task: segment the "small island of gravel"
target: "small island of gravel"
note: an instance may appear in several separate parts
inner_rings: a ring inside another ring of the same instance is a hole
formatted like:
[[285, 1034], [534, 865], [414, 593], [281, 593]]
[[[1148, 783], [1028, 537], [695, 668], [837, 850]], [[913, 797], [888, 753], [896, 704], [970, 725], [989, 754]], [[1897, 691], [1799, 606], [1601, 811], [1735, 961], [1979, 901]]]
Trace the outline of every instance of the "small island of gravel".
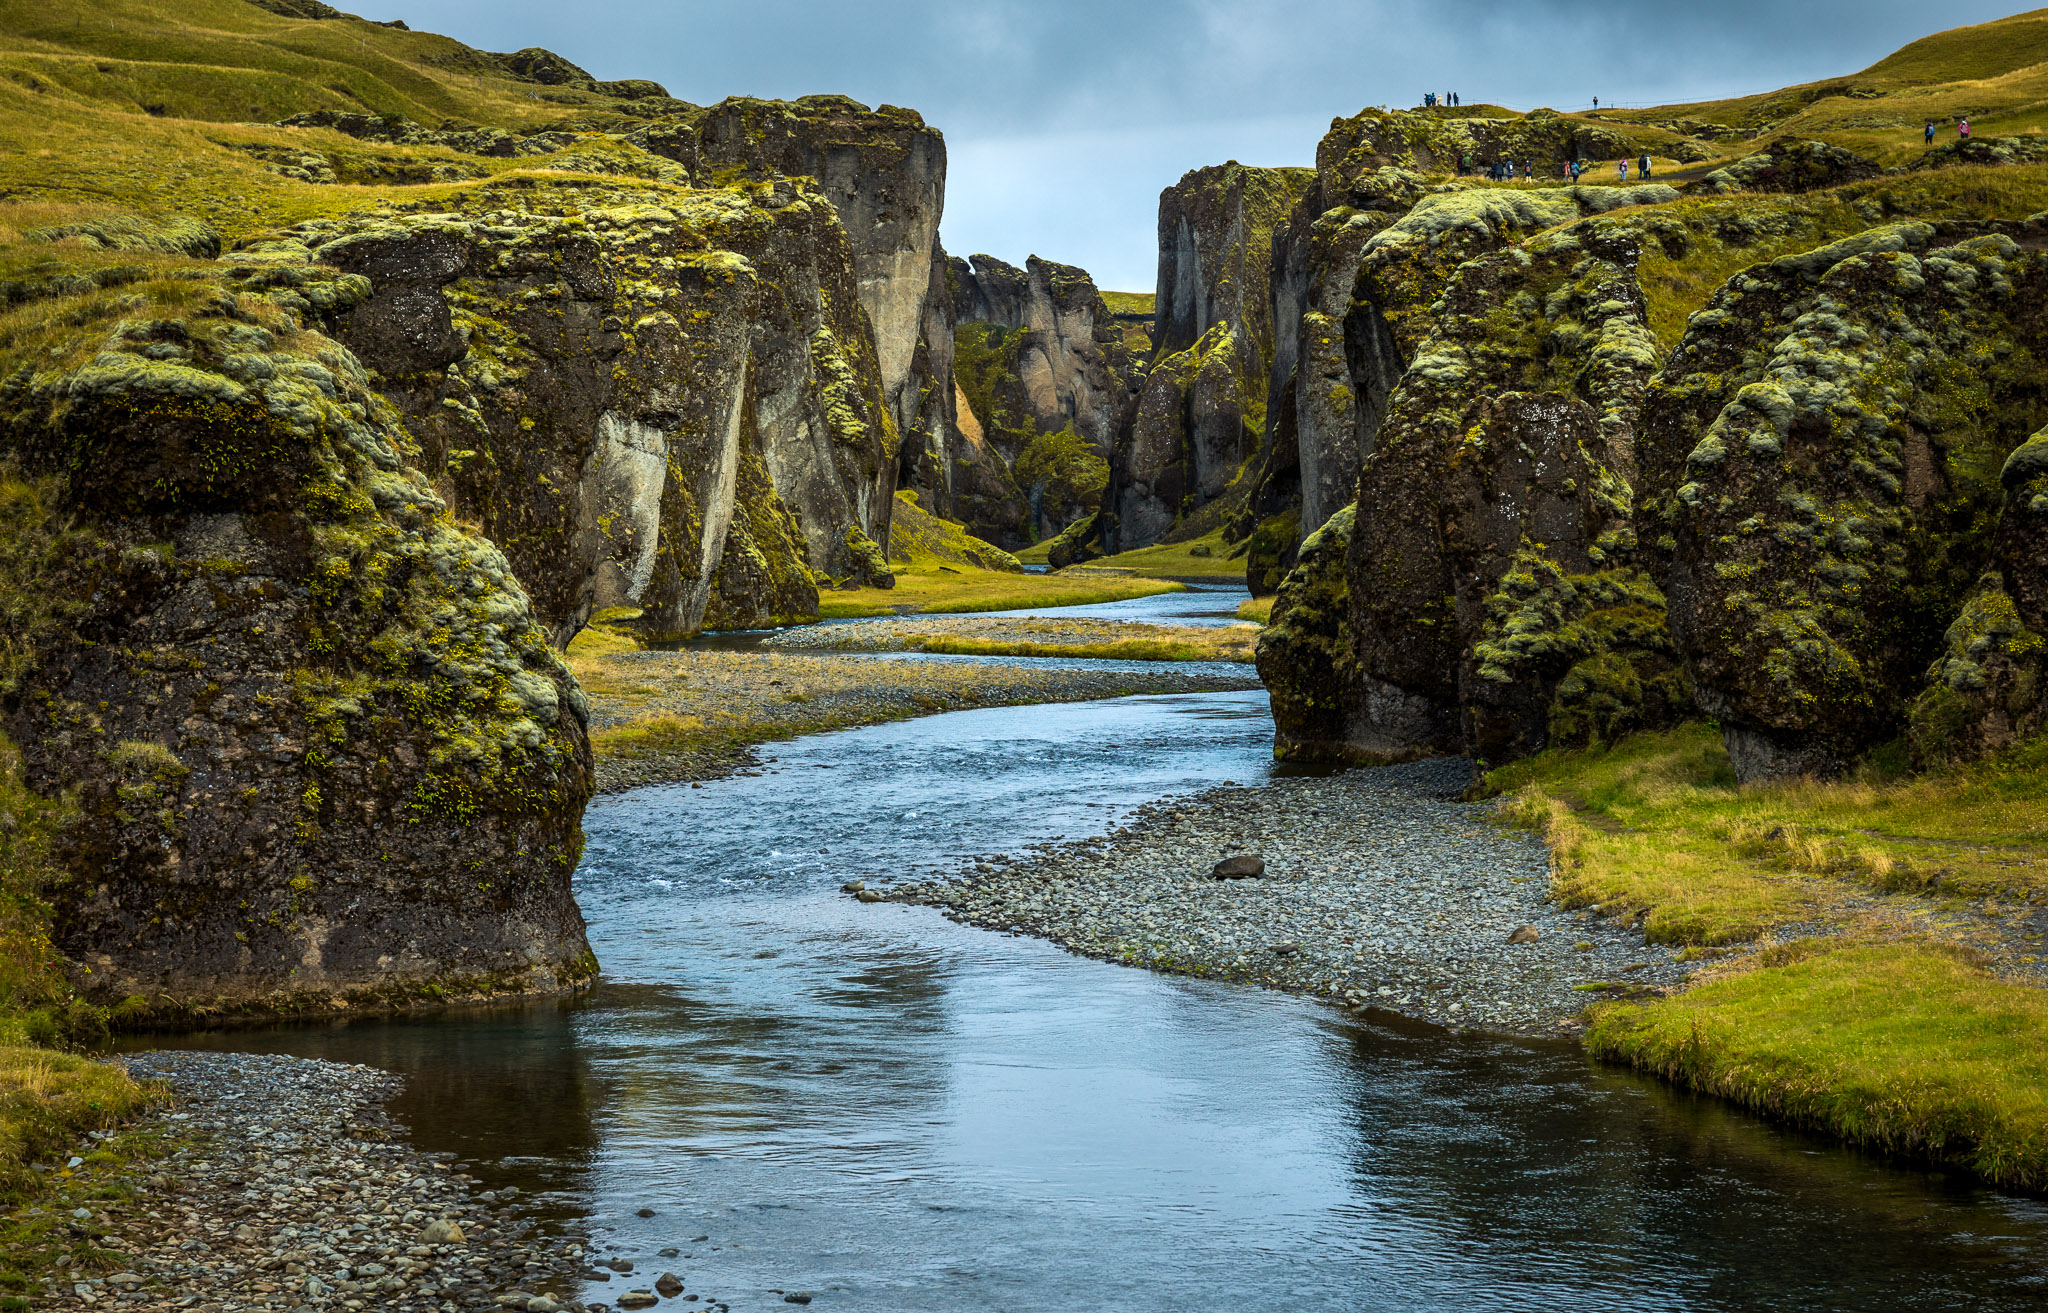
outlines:
[[[1469, 761], [1439, 759], [1330, 776], [1278, 778], [1257, 788], [1229, 787], [1148, 806], [1106, 837], [1053, 846], [1027, 858], [988, 858], [953, 880], [897, 886], [886, 897], [936, 906], [963, 923], [1041, 936], [1087, 956], [1165, 971], [1267, 985], [1451, 1025], [1527, 1035], [1573, 1033], [1593, 998], [1658, 991], [1682, 983], [1692, 967], [1621, 921], [1559, 907], [1550, 897], [1548, 852], [1538, 839], [1496, 824], [1491, 807], [1457, 801], [1473, 779]], [[1257, 855], [1266, 866], [1259, 879], [1217, 879], [1215, 863], [1236, 854]]]

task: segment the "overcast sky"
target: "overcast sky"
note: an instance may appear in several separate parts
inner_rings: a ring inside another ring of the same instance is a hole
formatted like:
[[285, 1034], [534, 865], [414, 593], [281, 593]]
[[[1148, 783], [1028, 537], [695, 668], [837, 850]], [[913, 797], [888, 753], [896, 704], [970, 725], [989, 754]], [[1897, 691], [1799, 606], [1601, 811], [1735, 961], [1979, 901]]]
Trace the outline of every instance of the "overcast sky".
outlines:
[[1087, 267], [1105, 289], [1149, 290], [1154, 282], [1157, 193], [1189, 169], [1234, 158], [1251, 165], [1308, 165], [1331, 118], [1374, 104], [1414, 105], [1424, 90], [1458, 91], [1467, 102], [1580, 109], [1591, 101], [1655, 104], [1744, 94], [1856, 71], [1927, 32], [2018, 12], [2013, 2], [1881, 0], [1127, 0], [737, 0], [392, 0], [360, 10], [501, 52], [543, 45], [605, 78], [652, 77], [681, 98], [705, 104], [736, 93], [779, 98], [826, 91], [916, 108], [946, 135], [951, 163], [943, 241], [957, 255], [986, 251], [1019, 264], [1028, 253]]

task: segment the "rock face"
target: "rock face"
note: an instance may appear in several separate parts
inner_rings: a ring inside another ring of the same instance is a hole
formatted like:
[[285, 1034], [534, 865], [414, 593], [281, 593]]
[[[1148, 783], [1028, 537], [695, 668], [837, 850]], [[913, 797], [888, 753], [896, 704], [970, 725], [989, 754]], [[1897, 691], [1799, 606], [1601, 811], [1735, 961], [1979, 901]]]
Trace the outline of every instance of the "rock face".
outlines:
[[459, 522], [417, 469], [420, 452], [357, 358], [308, 321], [354, 313], [375, 299], [364, 276], [283, 259], [266, 265], [165, 265], [154, 281], [50, 304], [30, 355], [11, 352], [0, 417], [0, 482], [12, 487], [4, 526], [15, 585], [56, 599], [9, 641], [6, 731], [22, 746], [32, 789], [76, 798], [77, 815], [59, 839], [56, 938], [90, 996], [161, 1016], [192, 1008], [284, 1012], [571, 988], [595, 970], [569, 889], [590, 775], [584, 703], [502, 552]]
[[375, 369], [421, 441], [424, 467], [507, 554], [559, 645], [599, 609], [635, 608], [651, 636], [687, 635], [706, 622], [752, 625], [817, 614], [812, 572], [837, 580], [886, 581], [873, 546], [887, 537], [897, 444], [850, 257], [833, 210], [804, 179], [694, 191], [569, 187], [556, 191], [480, 188], [459, 213], [311, 223], [254, 246], [252, 257], [302, 253], [370, 279], [373, 295], [331, 320], [333, 331]]
[[[1337, 585], [1328, 579], [1285, 585], [1259, 659], [1294, 689], [1274, 701], [1280, 755], [1379, 761], [1465, 750], [1492, 761], [1524, 755], [1551, 742], [1583, 742], [1665, 719], [1684, 697], [1662, 626], [1662, 598], [1633, 560], [1631, 473], [1634, 416], [1658, 355], [1632, 275], [1640, 251], [1631, 237], [1584, 223], [1461, 265], [1436, 303], [1437, 330], [1422, 344], [1396, 390], [1363, 467], [1345, 529], [1344, 619], [1331, 629]], [[1332, 573], [1334, 549], [1324, 545], [1312, 566], [1306, 551], [1295, 575]], [[1305, 589], [1317, 597], [1314, 622], [1290, 617]]]
[[2017, 449], [2003, 466], [2004, 499], [1987, 568], [1947, 631], [1926, 676], [1927, 687], [1910, 708], [1910, 735], [1917, 763], [1930, 766], [1974, 758], [2009, 747], [2019, 739], [2039, 732], [2045, 722], [2042, 659], [2048, 647], [2048, 516], [2048, 429]]
[[[1108, 459], [1131, 416], [1134, 367], [1121, 330], [1085, 270], [1030, 257], [1023, 270], [985, 254], [951, 262], [949, 280], [957, 326], [955, 371], [966, 406], [958, 418], [961, 430], [979, 429], [980, 451], [970, 439], [959, 449], [976, 471], [983, 506], [999, 501], [988, 452], [1001, 456], [1014, 496], [1024, 503], [1029, 540], [1053, 537], [1100, 507], [1109, 479]], [[1020, 543], [1018, 530], [993, 524], [991, 541]], [[977, 531], [982, 521], [962, 515]]]
[[1234, 364], [1246, 377], [1261, 377], [1274, 349], [1268, 280], [1272, 234], [1314, 179], [1313, 171], [1301, 168], [1250, 168], [1232, 162], [1192, 171], [1161, 193], [1158, 222], [1159, 262], [1155, 294], [1154, 344], [1161, 359], [1195, 345], [1221, 324], [1230, 327]]
[[1127, 439], [1113, 460], [1114, 545], [1119, 551], [1151, 545], [1192, 512], [1223, 496], [1258, 443], [1267, 421], [1266, 378], [1275, 346], [1268, 278], [1274, 232], [1314, 176], [1308, 169], [1251, 169], [1233, 162], [1193, 171], [1160, 195], [1158, 280], [1155, 290], [1154, 355]]
[[[1965, 660], [1980, 636], [2022, 619], [1997, 599], [2026, 588], [2032, 456], [2012, 455], [2048, 418], [2041, 360], [2048, 228], [2032, 223], [1949, 227], [1915, 223], [1885, 227], [1738, 275], [1694, 318], [1653, 391], [1643, 425], [1644, 489], [1662, 528], [1672, 632], [1692, 674], [1700, 707], [1721, 719], [1732, 760], [1744, 779], [1837, 772], [1902, 729], [1905, 706], [1946, 640], [1942, 682], [1962, 702], [1992, 688]], [[1940, 693], [1922, 711], [1922, 742], [1937, 752], [1941, 702]], [[1988, 705], [1965, 715], [1978, 739], [2002, 734]], [[2000, 471], [2011, 455], [2014, 493], [2000, 522]]]
[[938, 258], [946, 172], [945, 140], [914, 111], [886, 105], [875, 110], [843, 96], [809, 96], [790, 102], [733, 98], [708, 108], [695, 123], [699, 183], [726, 184], [741, 177], [763, 183], [779, 177], [810, 176], [838, 216], [851, 249], [862, 308], [872, 324], [884, 395], [898, 429], [907, 434], [915, 427], [922, 390], [945, 375], [917, 371], [919, 343], [927, 341], [927, 296]]
[[[1087, 271], [1031, 256], [1022, 271], [988, 255], [976, 255], [970, 265], [954, 260], [958, 320], [984, 323], [1016, 334], [1012, 368], [1023, 412], [1044, 433], [1070, 426], [1092, 447], [1106, 456], [1129, 412], [1131, 364], [1121, 334]], [[981, 416], [985, 434], [1000, 442], [991, 429], [992, 417]]]
[[1575, 187], [1538, 190], [1432, 190], [1418, 169], [1458, 170], [1469, 155], [1475, 173], [1505, 158], [1547, 166], [1578, 155], [1609, 156], [1627, 151], [1627, 139], [1543, 112], [1520, 119], [1447, 118], [1370, 110], [1335, 124], [1318, 147], [1316, 173], [1273, 238], [1270, 276], [1273, 346], [1266, 384], [1268, 432], [1255, 461], [1246, 509], [1234, 523], [1234, 536], [1283, 513], [1295, 513], [1300, 533], [1310, 533], [1354, 496], [1357, 476], [1383, 422], [1393, 391], [1436, 320], [1432, 307], [1460, 262], [1512, 244], [1531, 232], [1623, 207], [1671, 201], [1678, 193], [1660, 184], [1637, 188]]

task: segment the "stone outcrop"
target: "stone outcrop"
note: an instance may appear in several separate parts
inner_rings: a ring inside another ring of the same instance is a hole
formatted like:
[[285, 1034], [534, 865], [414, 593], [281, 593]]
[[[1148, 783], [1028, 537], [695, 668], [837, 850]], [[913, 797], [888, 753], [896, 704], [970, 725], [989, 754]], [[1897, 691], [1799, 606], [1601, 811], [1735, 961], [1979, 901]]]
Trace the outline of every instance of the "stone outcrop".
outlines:
[[1318, 149], [1318, 172], [1329, 168], [1351, 177], [1389, 166], [1420, 173], [1479, 174], [1498, 162], [1533, 167], [1541, 177], [1556, 178], [1566, 161], [1635, 158], [1638, 144], [1623, 125], [1600, 124], [1542, 109], [1517, 117], [1452, 116], [1424, 111], [1390, 111], [1368, 108], [1352, 118], [1334, 121]]
[[784, 102], [735, 97], [711, 106], [693, 120], [698, 184], [724, 185], [741, 178], [762, 183], [781, 177], [810, 177], [838, 215], [852, 253], [861, 304], [872, 326], [884, 394], [898, 429], [907, 434], [915, 427], [922, 390], [944, 376], [917, 372], [919, 344], [926, 339], [927, 295], [940, 253], [937, 236], [943, 211], [946, 161], [944, 139], [913, 110], [885, 105], [873, 110], [846, 97], [820, 95]]
[[[1700, 707], [1721, 721], [1732, 760], [1743, 779], [1840, 771], [1903, 728], [1907, 703], [1946, 642], [1967, 651], [2020, 579], [2032, 502], [2007, 503], [2002, 559], [1992, 551], [2003, 465], [2048, 418], [2042, 359], [2048, 227], [2029, 223], [1958, 226], [1907, 224], [1878, 228], [1815, 251], [1781, 258], [1735, 278], [1696, 315], [1653, 390], [1642, 426], [1643, 487], [1663, 544], [1672, 633], [1691, 673]], [[1975, 678], [1960, 667], [1950, 689], [1969, 694]], [[2016, 488], [2026, 488], [2031, 457], [2013, 465]], [[1977, 711], [1978, 736], [2000, 732]]]
[[1628, 138], [1545, 112], [1514, 119], [1460, 118], [1369, 110], [1334, 124], [1318, 147], [1316, 174], [1273, 237], [1269, 280], [1273, 344], [1265, 386], [1268, 428], [1250, 472], [1245, 507], [1231, 523], [1233, 538], [1289, 514], [1305, 535], [1354, 497], [1357, 477], [1408, 364], [1436, 323], [1432, 307], [1460, 262], [1512, 244], [1532, 232], [1621, 207], [1668, 202], [1678, 194], [1662, 184], [1634, 188], [1580, 187], [1513, 191], [1430, 184], [1419, 170], [1458, 171], [1469, 156], [1473, 173], [1504, 159], [1547, 166], [1584, 155], [1600, 158], [1628, 151]]
[[[1346, 528], [1346, 616], [1333, 637], [1328, 602], [1316, 604], [1317, 623], [1285, 619], [1301, 589], [1285, 585], [1259, 654], [1278, 679], [1326, 681], [1276, 697], [1277, 750], [1282, 756], [1377, 761], [1464, 750], [1493, 761], [1524, 755], [1552, 742], [1584, 742], [1663, 720], [1685, 700], [1662, 624], [1662, 599], [1634, 560], [1631, 475], [1634, 417], [1658, 355], [1632, 275], [1640, 251], [1631, 235], [1582, 224], [1461, 265], [1436, 303], [1437, 329], [1423, 342], [1397, 388], [1361, 472]], [[1312, 568], [1306, 551], [1295, 575], [1332, 570], [1327, 550]], [[1334, 584], [1302, 585], [1334, 597]]]
[[313, 258], [369, 278], [373, 296], [331, 319], [332, 330], [372, 366], [421, 441], [424, 468], [507, 554], [559, 645], [598, 610], [639, 609], [642, 630], [658, 637], [694, 633], [706, 620], [749, 625], [817, 613], [812, 573], [839, 581], [884, 583], [889, 576], [873, 546], [887, 538], [897, 445], [848, 250], [832, 208], [802, 179], [694, 191], [567, 187], [555, 192], [486, 188], [467, 194], [462, 212], [311, 223], [254, 246], [250, 258]]
[[[959, 422], [966, 429], [970, 413], [984, 451], [967, 446], [989, 491], [981, 494], [984, 505], [996, 499], [992, 469], [983, 458], [989, 451], [1002, 457], [1010, 483], [1025, 505], [1030, 539], [1050, 538], [1099, 508], [1109, 481], [1109, 457], [1130, 420], [1136, 371], [1121, 330], [1086, 271], [1031, 256], [1023, 270], [985, 254], [951, 262], [949, 280], [957, 327], [955, 369], [967, 407]], [[995, 524], [994, 542], [1016, 541], [1016, 531]]]
[[1155, 350], [1128, 438], [1113, 460], [1114, 546], [1122, 551], [1155, 543], [1191, 513], [1223, 496], [1257, 446], [1267, 422], [1266, 379], [1275, 349], [1269, 281], [1274, 232], [1314, 177], [1310, 170], [1249, 168], [1234, 162], [1192, 171], [1160, 195], [1159, 258], [1152, 339]]
[[1224, 494], [1249, 451], [1236, 338], [1228, 324], [1219, 322], [1191, 347], [1164, 357], [1147, 373], [1129, 435], [1116, 460], [1116, 542], [1120, 550], [1156, 543], [1186, 514]]
[[1987, 567], [1945, 635], [1926, 676], [1926, 688], [1909, 708], [1910, 737], [1917, 765], [1932, 766], [1976, 758], [2011, 747], [2018, 740], [2038, 733], [2048, 721], [2048, 687], [2042, 684], [2044, 654], [2048, 654], [2048, 514], [2048, 429], [2032, 436], [2006, 460], [2001, 473], [2004, 497]]
[[[362, 309], [376, 294], [366, 276], [284, 259], [258, 265], [160, 264], [149, 281], [54, 303], [30, 337], [11, 340], [0, 402], [0, 471], [10, 588], [38, 598], [6, 645], [5, 722], [36, 793], [76, 800], [56, 846], [55, 937], [88, 997], [152, 1017], [375, 1007], [575, 987], [595, 971], [569, 887], [591, 775], [584, 703], [502, 552], [459, 520], [419, 472], [420, 451], [359, 360], [313, 324]], [[69, 258], [86, 272], [103, 265], [77, 250]]]
[[1244, 377], [1262, 379], [1273, 352], [1273, 329], [1268, 282], [1272, 236], [1314, 179], [1312, 170], [1301, 168], [1251, 168], [1234, 162], [1193, 170], [1161, 193], [1158, 220], [1159, 262], [1155, 291], [1153, 340], [1160, 359], [1194, 346], [1220, 324], [1231, 331], [1233, 364]]
[[1687, 187], [1688, 191], [1722, 194], [1740, 191], [1795, 193], [1821, 190], [1875, 177], [1883, 171], [1879, 164], [1840, 147], [1819, 141], [1779, 142], [1767, 152], [1746, 156], [1710, 173]]

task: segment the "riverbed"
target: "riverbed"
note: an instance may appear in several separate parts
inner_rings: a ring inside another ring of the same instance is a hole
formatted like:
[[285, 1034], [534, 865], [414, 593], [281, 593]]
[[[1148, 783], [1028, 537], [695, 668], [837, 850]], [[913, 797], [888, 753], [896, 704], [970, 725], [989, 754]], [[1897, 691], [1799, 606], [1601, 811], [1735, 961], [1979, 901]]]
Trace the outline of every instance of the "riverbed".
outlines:
[[1223, 692], [963, 712], [797, 740], [765, 749], [759, 774], [622, 793], [593, 803], [577, 889], [606, 978], [582, 999], [440, 1017], [189, 1037], [184, 1044], [293, 1052], [384, 1066], [409, 1082], [392, 1108], [426, 1150], [457, 1152], [488, 1185], [517, 1184], [543, 1217], [574, 1218], [639, 1274], [564, 1292], [602, 1302], [668, 1268], [685, 1279], [679, 1307], [780, 1308], [791, 1293], [840, 1310], [1265, 1309], [2013, 1309], [2038, 1307], [2048, 1266], [2048, 1208], [1922, 1171], [1888, 1165], [1629, 1074], [1591, 1066], [1572, 1042], [1505, 1039], [1335, 1008], [1251, 986], [1165, 975], [1074, 957], [1043, 941], [955, 925], [927, 907], [854, 902], [840, 884], [942, 875], [972, 860], [1108, 832], [1151, 802], [1275, 778], [1263, 693]]

